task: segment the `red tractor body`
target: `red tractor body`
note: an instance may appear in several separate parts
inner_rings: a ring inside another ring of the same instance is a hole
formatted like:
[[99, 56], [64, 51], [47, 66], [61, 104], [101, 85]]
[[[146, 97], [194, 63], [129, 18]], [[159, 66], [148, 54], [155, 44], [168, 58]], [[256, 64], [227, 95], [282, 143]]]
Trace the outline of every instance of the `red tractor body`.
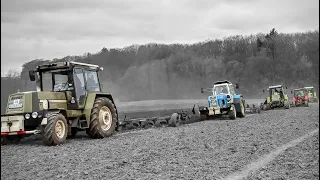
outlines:
[[308, 93], [307, 89], [303, 88], [298, 88], [300, 89], [295, 89], [294, 92], [293, 101], [295, 105], [295, 106], [299, 106], [303, 105], [308, 106]]

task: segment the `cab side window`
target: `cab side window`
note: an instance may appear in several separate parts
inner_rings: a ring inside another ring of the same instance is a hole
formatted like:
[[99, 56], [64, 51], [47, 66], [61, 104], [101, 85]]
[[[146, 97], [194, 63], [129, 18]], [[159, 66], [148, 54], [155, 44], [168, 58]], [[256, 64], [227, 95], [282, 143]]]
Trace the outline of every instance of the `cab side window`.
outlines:
[[88, 91], [95, 92], [100, 92], [100, 85], [98, 80], [98, 76], [96, 71], [84, 70], [85, 77], [86, 81], [86, 88]]
[[234, 88], [231, 84], [230, 86], [229, 84], [230, 94], [235, 94]]

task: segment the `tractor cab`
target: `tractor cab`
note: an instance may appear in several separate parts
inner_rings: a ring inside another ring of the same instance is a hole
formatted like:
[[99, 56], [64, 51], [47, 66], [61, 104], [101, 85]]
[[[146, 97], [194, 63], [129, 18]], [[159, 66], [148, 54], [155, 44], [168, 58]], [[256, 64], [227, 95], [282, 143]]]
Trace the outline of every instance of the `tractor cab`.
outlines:
[[304, 88], [297, 88], [299, 89], [294, 89], [293, 93], [294, 95], [294, 97], [303, 97], [308, 95], [308, 91]]
[[83, 109], [86, 101], [86, 97], [89, 92], [101, 92], [101, 87], [98, 75], [98, 71], [103, 70], [103, 68], [96, 65], [89, 64], [76, 62], [57, 62], [59, 63], [49, 64], [37, 66], [36, 70], [29, 71], [29, 76], [31, 81], [36, 81], [37, 91], [52, 92], [62, 92], [66, 94], [67, 100], [67, 105], [69, 110], [78, 109]]
[[293, 95], [293, 101], [296, 106], [298, 105], [305, 104], [305, 102], [307, 106], [308, 98], [308, 90], [304, 88], [297, 88], [296, 90], [295, 88], [293, 92], [292, 91], [290, 92], [294, 94]]
[[272, 100], [275, 101], [279, 101], [284, 98], [284, 89], [282, 85], [276, 85], [274, 86], [269, 86], [269, 88], [267, 89], [269, 92], [269, 98], [270, 96]]
[[[318, 98], [313, 86], [309, 86], [311, 87], [304, 87], [308, 92], [308, 98], [310, 102], [318, 102]], [[319, 88], [318, 89], [319, 91]]]
[[206, 88], [205, 90], [203, 87], [201, 91], [202, 93], [206, 91], [207, 92], [212, 92], [212, 96], [223, 95], [234, 95], [235, 93], [235, 89], [239, 89], [239, 85], [237, 84], [232, 84], [231, 82], [227, 81], [218, 81], [213, 84], [213, 88]]
[[[285, 92], [283, 85], [276, 85], [272, 86], [269, 86], [267, 90], [269, 93], [269, 94], [264, 104], [266, 104], [272, 108], [277, 107], [281, 107], [290, 108], [290, 103], [289, 105], [288, 97]], [[265, 92], [265, 90], [262, 91]], [[286, 88], [287, 90], [287, 87]]]

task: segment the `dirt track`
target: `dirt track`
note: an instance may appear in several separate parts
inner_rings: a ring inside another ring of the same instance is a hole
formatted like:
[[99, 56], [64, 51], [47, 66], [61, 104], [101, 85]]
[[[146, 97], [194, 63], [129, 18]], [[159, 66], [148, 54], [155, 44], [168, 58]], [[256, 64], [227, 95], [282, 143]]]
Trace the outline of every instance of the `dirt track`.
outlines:
[[[116, 134], [110, 138], [95, 140], [90, 139], [85, 135], [79, 134], [76, 139], [69, 140], [63, 146], [51, 147], [43, 146], [41, 141], [35, 137], [26, 139], [17, 145], [9, 145], [1, 147], [1, 179], [113, 179], [222, 179], [228, 175], [240, 171], [246, 165], [256, 160], [263, 155], [270, 153], [278, 147], [295, 139], [319, 127], [319, 104], [310, 104], [310, 107], [293, 108], [288, 110], [277, 110], [265, 112], [259, 115], [248, 116], [242, 119], [206, 121], [182, 126], [177, 128], [161, 128]], [[301, 145], [288, 149], [284, 154], [276, 159], [267, 167], [269, 174], [263, 176], [258, 172], [253, 177], [262, 177], [272, 179], [273, 174], [276, 177], [296, 177], [287, 174], [302, 172], [311, 176], [300, 176], [315, 179], [319, 179], [319, 162], [317, 156], [319, 150], [312, 139], [319, 136], [304, 141], [307, 145]], [[281, 164], [288, 164], [288, 160], [294, 164], [299, 161], [307, 169], [296, 165], [292, 166], [286, 165], [280, 168]], [[304, 153], [306, 148], [310, 151], [306, 154]], [[313, 157], [311, 162], [309, 155]], [[290, 154], [301, 154], [296, 156]]]

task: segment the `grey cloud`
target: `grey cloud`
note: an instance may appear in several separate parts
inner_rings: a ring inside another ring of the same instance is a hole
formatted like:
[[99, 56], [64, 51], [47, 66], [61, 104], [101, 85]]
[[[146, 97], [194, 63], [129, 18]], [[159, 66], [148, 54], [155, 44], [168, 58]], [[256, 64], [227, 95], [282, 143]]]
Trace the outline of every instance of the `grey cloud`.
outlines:
[[95, 52], [104, 47], [119, 47], [150, 42], [165, 43], [193, 42], [202, 41], [208, 38], [219, 38], [230, 35], [263, 32], [268, 31], [272, 28], [290, 30], [304, 30], [317, 28], [319, 19], [319, 0], [304, 1], [298, 0], [267, 1], [263, 0], [177, 0], [173, 1], [167, 0], [158, 1], [144, 0], [118, 0], [114, 1], [108, 0], [23, 0], [1, 0], [1, 44], [5, 46], [1, 55], [2, 60], [8, 60], [12, 62], [23, 62], [37, 58], [46, 58], [62, 57], [68, 55], [78, 55], [87, 52]]
[[43, 11], [50, 12], [67, 10], [78, 9], [92, 9], [104, 7], [102, 8], [107, 9], [121, 8], [126, 9], [130, 8], [130, 4], [128, 3], [124, 3], [124, 1], [123, 0], [111, 1], [89, 0], [91, 1], [85, 0], [66, 0], [68, 1], [60, 0], [23, 0], [25, 1], [17, 0], [1, 0], [1, 12], [19, 12], [17, 13], [34, 12]]

